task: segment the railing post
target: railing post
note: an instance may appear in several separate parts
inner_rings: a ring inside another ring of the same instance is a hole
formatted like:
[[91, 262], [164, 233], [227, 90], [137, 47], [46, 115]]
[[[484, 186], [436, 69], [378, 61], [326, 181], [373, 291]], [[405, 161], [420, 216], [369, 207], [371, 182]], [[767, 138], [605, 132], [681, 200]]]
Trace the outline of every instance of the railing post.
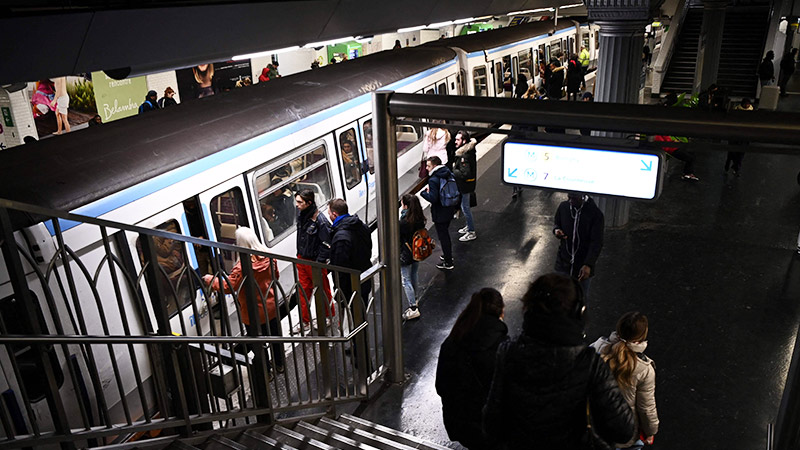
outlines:
[[[356, 336], [352, 344], [352, 348], [362, 350], [353, 352], [353, 357], [356, 358], [356, 363], [358, 374], [355, 387], [361, 395], [366, 396], [368, 387], [367, 378], [371, 373], [371, 359], [368, 335], [368, 330], [365, 329]], [[349, 275], [356, 296], [352, 303], [352, 308], [353, 330], [367, 321], [365, 306], [364, 295], [360, 281], [360, 277], [354, 274]]]
[[[250, 322], [247, 326], [248, 336], [252, 337], [261, 336], [260, 317], [258, 303], [257, 286], [250, 256], [247, 252], [239, 254], [242, 273], [245, 281], [243, 286], [246, 300], [246, 305]], [[269, 381], [266, 357], [267, 352], [263, 345], [258, 344], [253, 346], [254, 350], [253, 375], [256, 382], [252, 383], [255, 390], [253, 394], [254, 406], [258, 408], [271, 408], [268, 385]], [[258, 421], [264, 423], [272, 423], [272, 414], [263, 414], [258, 416]]]
[[[23, 265], [17, 249], [10, 218], [7, 209], [0, 207], [0, 222], [2, 251], [14, 293], [24, 306], [34, 335], [41, 335], [42, 331], [26, 279]], [[33, 345], [39, 358], [36, 362], [45, 374], [46, 384], [45, 395], [53, 424], [56, 432], [61, 435], [67, 436], [71, 434], [69, 422], [59, 391], [51, 361], [45, 345], [37, 344]], [[74, 442], [66, 441], [61, 443], [61, 449], [75, 449]], [[22, 384], [22, 379], [17, 381]]]
[[377, 199], [380, 255], [381, 262], [385, 267], [381, 281], [381, 297], [383, 304], [383, 331], [384, 353], [389, 369], [388, 378], [390, 382], [399, 383], [405, 380], [402, 346], [402, 296], [400, 270], [398, 196], [399, 198], [397, 159], [396, 132], [395, 119], [389, 114], [389, 101], [392, 91], [378, 91], [373, 94], [373, 130], [374, 134]]
[[[315, 311], [317, 320], [317, 329], [319, 335], [327, 335], [327, 326], [326, 319], [330, 313], [329, 300], [323, 288], [324, 284], [322, 277], [322, 269], [311, 265], [312, 273], [312, 280], [313, 284], [316, 288], [314, 291]], [[321, 397], [326, 400], [332, 400], [332, 369], [329, 347], [326, 343], [319, 344], [320, 358], [320, 369], [322, 372], [322, 385]]]

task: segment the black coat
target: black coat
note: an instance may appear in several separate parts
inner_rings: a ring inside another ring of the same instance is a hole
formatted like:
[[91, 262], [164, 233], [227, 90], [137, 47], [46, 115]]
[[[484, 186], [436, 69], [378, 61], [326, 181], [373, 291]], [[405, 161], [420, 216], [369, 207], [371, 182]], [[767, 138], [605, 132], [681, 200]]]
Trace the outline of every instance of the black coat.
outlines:
[[528, 314], [525, 315], [524, 334], [515, 340], [501, 344], [497, 352], [496, 366], [491, 388], [484, 411], [484, 429], [492, 441], [504, 443], [507, 449], [580, 449], [579, 441], [586, 430], [586, 403], [590, 404], [594, 429], [600, 437], [609, 442], [626, 442], [633, 437], [635, 430], [633, 415], [607, 365], [595, 351], [581, 342], [581, 327], [568, 332], [574, 334], [577, 330], [577, 338], [562, 339], [559, 333], [564, 329], [578, 325], [566, 316], [544, 316], [528, 328]]
[[774, 65], [773, 61], [765, 58], [760, 64], [758, 70], [758, 75], [760, 80], [770, 80], [774, 78]]
[[331, 238], [331, 226], [330, 222], [326, 216], [318, 211], [316, 207], [312, 208], [310, 207], [305, 210], [299, 212], [297, 220], [297, 254], [301, 257], [305, 259], [326, 263], [330, 258]]
[[571, 60], [568, 65], [568, 69], [566, 77], [567, 79], [567, 92], [574, 93], [579, 92], [581, 86], [584, 82], [584, 77], [583, 72], [579, 64], [575, 60]]
[[440, 182], [443, 178], [445, 179], [453, 173], [443, 165], [434, 172], [430, 176], [428, 182], [428, 191], [421, 191], [420, 195], [431, 204], [431, 215], [434, 223], [449, 223], [453, 218], [454, 213], [458, 209], [458, 205], [448, 207], [441, 205], [439, 198]]
[[450, 439], [466, 444], [483, 441], [481, 427], [483, 406], [488, 395], [494, 369], [496, 352], [499, 345], [507, 339], [508, 329], [505, 323], [498, 318], [487, 315], [483, 315], [472, 330], [466, 334], [460, 342], [455, 341], [452, 336], [448, 337], [441, 346], [436, 375], [436, 390], [442, 400], [444, 424]]
[[453, 172], [458, 186], [459, 192], [463, 194], [475, 192], [477, 175], [476, 140], [472, 139], [468, 143], [464, 144], [461, 148], [457, 149], [455, 153], [456, 160], [453, 166]]
[[[372, 240], [369, 228], [355, 215], [348, 215], [337, 222], [332, 228], [331, 249], [330, 260], [331, 264], [358, 270], [362, 272], [371, 267]], [[353, 291], [350, 277], [340, 273], [339, 279], [340, 286], [347, 298]], [[362, 286], [362, 296], [366, 298], [372, 282], [364, 282]]]
[[[563, 69], [558, 71], [552, 71], [550, 77], [546, 80], [545, 86], [547, 93], [547, 97], [551, 99], [558, 99], [562, 98], [562, 89], [564, 84], [565, 74]], [[560, 67], [560, 63], [559, 65], [556, 67]]]
[[411, 223], [406, 220], [406, 216], [404, 215], [400, 217], [399, 228], [401, 252], [400, 259], [402, 265], [407, 265], [413, 263], [413, 258], [411, 250], [413, 236], [416, 231], [425, 228], [425, 223], [421, 222]]
[[559, 205], [555, 217], [554, 229], [561, 229], [569, 238], [561, 240], [556, 259], [555, 270], [570, 273], [573, 277], [577, 277], [581, 267], [585, 264], [591, 268], [591, 276], [595, 275], [595, 265], [603, 246], [604, 224], [604, 215], [590, 197], [584, 204], [578, 217], [577, 248], [575, 254], [574, 264], [570, 263], [570, 255], [576, 234], [573, 228], [575, 221], [572, 215], [577, 215], [575, 208], [571, 209], [568, 201], [564, 201]]

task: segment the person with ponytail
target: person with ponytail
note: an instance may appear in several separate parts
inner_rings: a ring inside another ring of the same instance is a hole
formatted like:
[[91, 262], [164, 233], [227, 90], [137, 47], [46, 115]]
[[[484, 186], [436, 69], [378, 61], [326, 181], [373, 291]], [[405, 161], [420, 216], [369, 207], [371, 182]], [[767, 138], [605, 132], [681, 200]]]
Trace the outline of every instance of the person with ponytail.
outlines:
[[[587, 441], [603, 440], [607, 442], [627, 441], [635, 434], [634, 422], [631, 411], [607, 365], [595, 351], [584, 343], [585, 311], [582, 289], [578, 281], [568, 276], [553, 273], [541, 276], [533, 282], [522, 298], [523, 310], [523, 330], [519, 337], [501, 344], [497, 352], [493, 380], [484, 410], [484, 428], [490, 439], [498, 444], [493, 448], [522, 449], [570, 449], [585, 448]], [[589, 416], [596, 438], [588, 432]]]
[[618, 449], [641, 449], [645, 442], [652, 445], [653, 437], [657, 432], [659, 423], [655, 399], [655, 363], [643, 353], [647, 345], [648, 321], [646, 316], [638, 312], [628, 312], [619, 319], [615, 331], [607, 338], [601, 336], [592, 346], [608, 364], [633, 414], [639, 434], [627, 442], [617, 444]]
[[503, 321], [504, 305], [502, 296], [496, 289], [484, 288], [473, 294], [468, 304], [458, 317], [450, 333], [441, 346], [437, 369], [435, 387], [442, 400], [444, 425], [451, 440], [460, 442], [463, 446], [471, 450], [489, 449], [494, 448], [481, 432], [481, 412], [488, 394], [494, 368], [495, 354], [499, 345], [507, 339], [508, 329]]

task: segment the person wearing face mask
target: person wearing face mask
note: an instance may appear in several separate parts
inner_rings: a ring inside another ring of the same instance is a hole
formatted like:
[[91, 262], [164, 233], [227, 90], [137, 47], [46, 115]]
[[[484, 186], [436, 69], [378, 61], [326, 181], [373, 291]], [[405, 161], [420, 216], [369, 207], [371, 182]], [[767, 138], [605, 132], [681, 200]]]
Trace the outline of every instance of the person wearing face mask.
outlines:
[[647, 346], [648, 321], [646, 316], [638, 312], [628, 312], [619, 319], [615, 330], [608, 338], [602, 337], [591, 345], [608, 364], [633, 414], [639, 434], [627, 442], [615, 445], [620, 449], [642, 449], [645, 443], [652, 444], [654, 435], [658, 432], [659, 421], [657, 413], [655, 397], [655, 362], [643, 354]]
[[573, 277], [579, 281], [583, 290], [585, 297], [588, 297], [591, 277], [595, 275], [595, 265], [603, 246], [604, 222], [604, 215], [589, 196], [576, 193], [569, 193], [568, 200], [561, 203], [556, 212], [553, 232], [556, 237], [561, 240], [556, 259], [555, 272]]

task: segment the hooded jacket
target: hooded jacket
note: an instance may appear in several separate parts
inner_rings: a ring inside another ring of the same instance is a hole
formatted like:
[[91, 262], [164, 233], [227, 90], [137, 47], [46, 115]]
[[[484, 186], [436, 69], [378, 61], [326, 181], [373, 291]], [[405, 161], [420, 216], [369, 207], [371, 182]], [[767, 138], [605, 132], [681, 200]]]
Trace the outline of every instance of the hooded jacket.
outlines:
[[[363, 272], [371, 267], [372, 240], [369, 228], [355, 215], [346, 215], [337, 220], [332, 228], [330, 259], [331, 264], [353, 269]], [[352, 291], [350, 276], [339, 276], [340, 286], [348, 296]], [[361, 285], [365, 296], [371, 286], [371, 282], [366, 282]]]
[[477, 142], [474, 138], [456, 150], [455, 155], [456, 159], [453, 166], [453, 171], [459, 191], [463, 194], [475, 192], [476, 186], [477, 170], [476, 147]]
[[[257, 301], [259, 313], [259, 319], [261, 324], [267, 324], [266, 317], [271, 320], [276, 318], [275, 288], [270, 289], [273, 278], [273, 273], [276, 281], [279, 277], [279, 273], [276, 262], [270, 258], [255, 255], [251, 255], [251, 260], [258, 290], [257, 294]], [[225, 293], [230, 293], [238, 291], [238, 301], [243, 324], [250, 325], [250, 321], [245, 290], [241, 285], [244, 278], [242, 272], [241, 263], [239, 260], [234, 266], [229, 275], [230, 285], [227, 281], [223, 281], [224, 289]], [[219, 290], [219, 278], [215, 277], [210, 287], [214, 290]], [[264, 304], [266, 304], [267, 310], [267, 314], [265, 317]], [[266, 294], [266, 298], [262, 300], [263, 294]]]
[[[567, 239], [561, 240], [556, 259], [555, 270], [568, 273], [573, 277], [577, 277], [582, 266], [587, 264], [591, 269], [591, 276], [595, 276], [595, 265], [603, 246], [604, 222], [604, 215], [596, 205], [592, 198], [588, 198], [579, 210], [571, 206], [568, 200], [560, 203], [555, 216], [555, 222], [553, 231], [560, 229], [567, 235]], [[572, 264], [570, 255], [574, 250], [574, 261]], [[573, 229], [577, 219], [577, 232]]]
[[501, 344], [498, 350], [493, 381], [484, 411], [484, 427], [489, 437], [495, 441], [504, 443], [510, 449], [580, 449], [580, 439], [585, 434], [587, 424], [586, 407], [589, 402], [595, 432], [607, 442], [625, 442], [632, 438], [635, 431], [632, 413], [607, 365], [595, 351], [583, 343], [582, 324], [564, 315], [536, 313], [529, 311], [525, 314], [522, 336]]
[[430, 175], [428, 182], [428, 191], [420, 191], [420, 195], [431, 204], [431, 215], [434, 223], [446, 223], [451, 221], [458, 206], [452, 206], [448, 207], [441, 205], [439, 198], [440, 192], [440, 181], [447, 178], [453, 174], [446, 166], [437, 166], [434, 171]]
[[450, 134], [447, 130], [439, 128], [432, 128], [426, 135], [423, 141], [423, 154], [426, 159], [432, 156], [438, 156], [441, 160], [443, 165], [448, 163], [448, 156], [446, 148], [447, 144], [450, 139]]
[[324, 214], [320, 213], [317, 207], [313, 206], [299, 212], [297, 220], [297, 255], [304, 259], [325, 263], [330, 259], [331, 235], [331, 225], [328, 219]]
[[[646, 342], [625, 344], [638, 355], [631, 378], [631, 386], [620, 386], [623, 395], [633, 414], [637, 430], [641, 430], [646, 436], [654, 436], [658, 431], [659, 421], [657, 413], [655, 398], [655, 362], [643, 354], [646, 347]], [[608, 338], [602, 337], [593, 343], [592, 346], [601, 356], [610, 351], [611, 347], [620, 341], [616, 332], [612, 332]], [[618, 448], [630, 447], [639, 436], [636, 436], [628, 442], [616, 444]]]

